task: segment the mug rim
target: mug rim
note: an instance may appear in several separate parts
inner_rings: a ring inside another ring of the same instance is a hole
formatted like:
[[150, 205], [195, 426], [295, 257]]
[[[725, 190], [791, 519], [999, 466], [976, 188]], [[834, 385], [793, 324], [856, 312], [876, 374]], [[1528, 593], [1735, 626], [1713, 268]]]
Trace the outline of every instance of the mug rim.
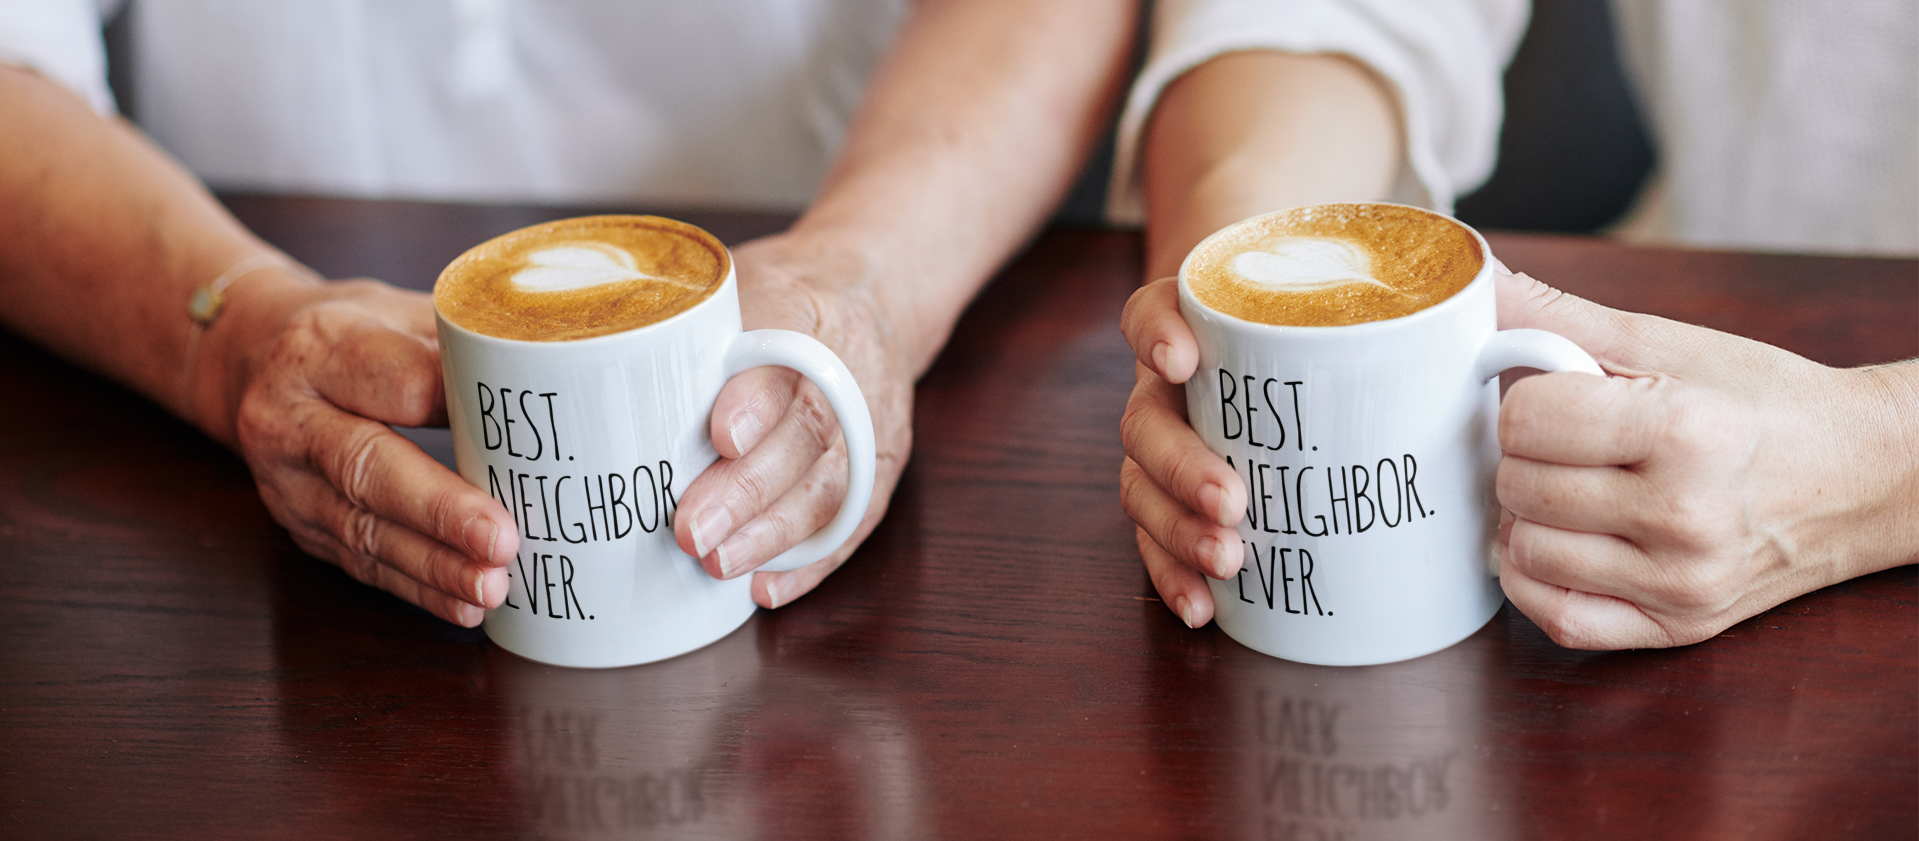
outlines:
[[469, 248], [447, 265], [435, 279], [434, 289], [448, 269], [474, 251], [500, 240], [528, 230], [561, 224], [605, 220], [634, 219], [657, 220], [679, 228], [687, 229], [710, 241], [724, 258], [726, 270], [720, 282], [713, 287], [705, 297], [663, 319], [610, 333], [580, 338], [548, 341], [502, 337], [480, 332], [457, 323], [442, 311], [432, 289], [428, 292], [438, 324], [455, 330], [471, 339], [517, 347], [578, 347], [631, 336], [637, 333], [674, 324], [705, 308], [720, 298], [737, 283], [735, 262], [728, 247], [714, 234], [696, 225], [673, 218], [647, 214], [598, 214], [589, 216], [567, 217], [524, 226], [488, 239]]
[[[1296, 333], [1305, 336], [1339, 333], [1350, 334], [1398, 329], [1426, 318], [1439, 318], [1435, 313], [1467, 305], [1459, 302], [1469, 297], [1468, 292], [1490, 281], [1494, 259], [1489, 245], [1479, 231], [1454, 217], [1428, 208], [1394, 202], [1369, 201], [1365, 202], [1329, 202], [1289, 207], [1250, 216], [1220, 228], [1195, 245], [1182, 260], [1176, 280], [1181, 305], [1190, 304], [1209, 317], [1218, 319], [1231, 327], [1258, 332]], [[1312, 207], [1323, 207], [1335, 205], [1357, 205], [1400, 208], [1415, 211], [1450, 223], [1469, 233], [1479, 248], [1481, 266], [1470, 281], [1445, 299], [1415, 312], [1390, 318], [1340, 325], [1280, 325], [1250, 320], [1224, 312], [1199, 300], [1187, 282], [1188, 268], [1193, 258], [1207, 243], [1247, 223]]]

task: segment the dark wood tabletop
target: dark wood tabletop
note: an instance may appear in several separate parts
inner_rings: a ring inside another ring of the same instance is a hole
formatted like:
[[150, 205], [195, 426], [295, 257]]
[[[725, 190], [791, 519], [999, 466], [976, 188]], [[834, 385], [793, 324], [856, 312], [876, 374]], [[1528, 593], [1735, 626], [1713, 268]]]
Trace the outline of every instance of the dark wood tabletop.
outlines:
[[[821, 588], [703, 650], [658, 664], [606, 671], [564, 670], [520, 659], [305, 556], [265, 512], [242, 461], [141, 398], [0, 332], [0, 837], [414, 838], [1247, 838], [1252, 839], [1915, 838], [1919, 831], [1919, 594], [1911, 565], [1794, 599], [1696, 646], [1598, 654], [1561, 649], [1510, 605], [1467, 642], [1405, 664], [1345, 669], [1297, 665], [1251, 652], [1210, 627], [1189, 631], [1154, 597], [1117, 498], [1118, 420], [1133, 378], [1116, 316], [1142, 270], [1137, 234], [1061, 226], [1045, 232], [977, 301], [918, 390], [914, 453], [884, 523]], [[1919, 356], [1919, 262], [1644, 249], [1588, 238], [1491, 235], [1506, 264], [1603, 303], [1657, 313], [1775, 343], [1830, 365], [1851, 366]], [[371, 276], [422, 289], [465, 247], [509, 229], [582, 210], [242, 197], [228, 204], [263, 236], [330, 276]], [[781, 227], [780, 216], [680, 212], [732, 244]]]

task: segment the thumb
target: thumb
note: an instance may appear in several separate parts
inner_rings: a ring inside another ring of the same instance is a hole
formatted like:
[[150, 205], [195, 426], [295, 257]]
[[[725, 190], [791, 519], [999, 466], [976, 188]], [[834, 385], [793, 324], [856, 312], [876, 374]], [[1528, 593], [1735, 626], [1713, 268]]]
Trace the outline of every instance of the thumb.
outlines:
[[1612, 353], [1621, 345], [1621, 337], [1629, 328], [1629, 318], [1626, 314], [1559, 290], [1522, 273], [1514, 274], [1496, 262], [1495, 271], [1498, 329], [1530, 328], [1549, 331], [1569, 339], [1597, 359], [1603, 367], [1610, 369], [1620, 362]]

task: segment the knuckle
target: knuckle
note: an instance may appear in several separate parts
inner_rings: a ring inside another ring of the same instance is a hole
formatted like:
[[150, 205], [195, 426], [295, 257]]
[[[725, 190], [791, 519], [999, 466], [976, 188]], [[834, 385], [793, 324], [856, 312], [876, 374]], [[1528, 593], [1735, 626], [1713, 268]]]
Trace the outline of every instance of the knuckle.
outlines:
[[1509, 458], [1502, 458], [1496, 470], [1494, 486], [1496, 499], [1507, 508], [1517, 514], [1523, 514], [1524, 503], [1528, 501], [1528, 486], [1519, 463]]
[[1131, 457], [1126, 457], [1121, 462], [1119, 476], [1122, 502], [1130, 506], [1131, 502], [1137, 495], [1140, 488], [1140, 483], [1145, 479], [1143, 471]]
[[1591, 650], [1603, 647], [1599, 641], [1598, 635], [1584, 623], [1563, 614], [1555, 614], [1541, 624], [1541, 628], [1553, 642], [1562, 647], [1577, 650]]
[[1680, 452], [1693, 452], [1711, 448], [1715, 439], [1725, 435], [1727, 431], [1721, 423], [1721, 419], [1713, 417], [1714, 413], [1690, 402], [1682, 400], [1668, 401], [1667, 410], [1661, 417], [1662, 428], [1660, 438], [1668, 448]]
[[1141, 426], [1147, 422], [1147, 415], [1150, 409], [1146, 399], [1137, 387], [1130, 396], [1122, 414], [1120, 428], [1122, 441], [1126, 450], [1130, 453], [1138, 442], [1145, 440], [1141, 435]]
[[812, 469], [803, 475], [793, 490], [797, 494], [800, 504], [795, 515], [796, 520], [818, 520], [811, 525], [799, 524], [810, 530], [824, 524], [837, 510], [847, 485], [847, 458], [843, 447], [837, 446], [821, 456]]
[[830, 518], [832, 511], [822, 511], [822, 506], [817, 503], [783, 507], [766, 513], [769, 528], [766, 536], [771, 538], [774, 545], [768, 548], [775, 551], [766, 552], [770, 557], [778, 551], [801, 540]]
[[359, 557], [370, 560], [376, 558], [378, 554], [380, 531], [380, 522], [378, 517], [358, 506], [348, 506], [339, 525], [339, 539], [348, 552]]
[[388, 589], [384, 580], [384, 567], [374, 558], [351, 551], [349, 547], [338, 551], [320, 556], [339, 567], [354, 579], [368, 585]]
[[876, 455], [877, 472], [883, 475], [897, 476], [904, 468], [911, 454], [913, 438], [910, 428], [902, 431], [896, 437], [878, 444]]
[[1180, 534], [1183, 524], [1182, 512], [1170, 509], [1160, 501], [1164, 493], [1135, 461], [1128, 459], [1121, 466], [1121, 495], [1122, 507], [1133, 521], [1156, 538], [1167, 538]]
[[1190, 503], [1196, 502], [1196, 495], [1209, 477], [1207, 475], [1216, 458], [1210, 451], [1199, 448], [1181, 448], [1168, 459], [1164, 472], [1165, 486], [1181, 490]]
[[1127, 455], [1136, 458], [1148, 458], [1158, 442], [1151, 432], [1153, 408], [1136, 399], [1130, 402], [1122, 415], [1120, 428], [1122, 448]]
[[1180, 568], [1175, 564], [1154, 564], [1149, 560], [1147, 564], [1150, 578], [1156, 591], [1161, 595], [1163, 601], [1167, 599], [1168, 594], [1175, 594], [1179, 592], [1183, 574]]
[[839, 435], [839, 426], [830, 404], [816, 388], [808, 387], [801, 390], [789, 407], [789, 416], [797, 423], [807, 439], [824, 449], [832, 446]]
[[1554, 500], [1552, 495], [1543, 484], [1542, 469], [1539, 465], [1527, 462], [1522, 459], [1503, 458], [1494, 473], [1494, 495], [1501, 505], [1519, 517], [1526, 518], [1549, 519]]
[[1547, 284], [1534, 280], [1526, 290], [1524, 301], [1527, 307], [1540, 314], [1550, 316], [1570, 316], [1577, 315], [1584, 305], [1583, 299]]
[[1719, 543], [1724, 530], [1722, 523], [1728, 513], [1721, 501], [1684, 489], [1662, 488], [1656, 494], [1643, 517], [1642, 527], [1649, 533], [1658, 535], [1659, 541], [1687, 556], [1706, 552]]
[[431, 524], [434, 531], [433, 538], [461, 552], [465, 551], [463, 530], [469, 518], [467, 514], [461, 510], [460, 499], [454, 494], [440, 494], [428, 502], [427, 518], [426, 522]]
[[1685, 616], [1704, 616], [1720, 614], [1728, 609], [1736, 597], [1741, 578], [1734, 565], [1713, 559], [1685, 564], [1662, 588], [1662, 599], [1674, 614]]
[[1129, 452], [1143, 451], [1155, 445], [1165, 437], [1163, 430], [1176, 418], [1183, 422], [1184, 418], [1156, 393], [1152, 384], [1142, 383], [1134, 389], [1122, 414], [1121, 421], [1121, 435], [1124, 448]]
[[471, 592], [461, 580], [462, 558], [429, 547], [423, 551], [423, 556], [419, 560], [418, 566], [423, 572], [425, 580], [429, 581], [433, 588], [462, 599], [472, 598]]
[[329, 461], [326, 471], [350, 506], [357, 510], [365, 509], [371, 487], [378, 437], [377, 424], [356, 424], [339, 446], [330, 448], [320, 457]]
[[1556, 644], [1565, 648], [1577, 650], [1600, 650], [1613, 647], [1609, 641], [1612, 635], [1594, 623], [1584, 612], [1574, 609], [1571, 594], [1567, 594], [1542, 610], [1529, 614], [1536, 624]]
[[1659, 443], [1658, 454], [1668, 461], [1691, 463], [1731, 463], [1744, 460], [1739, 448], [1754, 437], [1746, 430], [1753, 421], [1748, 412], [1707, 395], [1696, 389], [1688, 389], [1666, 375], [1654, 375], [1641, 379], [1642, 387], [1661, 395], [1661, 410], [1649, 418], [1654, 439]]
[[1181, 550], [1172, 553], [1189, 563], [1201, 560], [1197, 552], [1199, 539], [1203, 530], [1195, 527], [1191, 513], [1181, 509], [1168, 507], [1148, 514], [1148, 530], [1157, 538], [1163, 538]]
[[1535, 381], [1539, 378], [1525, 378], [1514, 384], [1508, 391], [1497, 412], [1497, 437], [1502, 448], [1509, 451], [1524, 451], [1533, 437], [1540, 421], [1541, 401], [1532, 399], [1539, 385]]
[[1532, 530], [1521, 528], [1516, 525], [1510, 534], [1506, 545], [1501, 555], [1502, 563], [1510, 567], [1515, 571], [1530, 578], [1538, 578], [1540, 558], [1537, 545], [1532, 538]]
[[1156, 589], [1162, 594], [1175, 591], [1182, 574], [1181, 566], [1158, 542], [1150, 532], [1143, 528], [1136, 528], [1136, 543], [1143, 562]]
[[[748, 505], [763, 505], [778, 496], [781, 489], [774, 487], [775, 479], [770, 470], [770, 466], [749, 467], [736, 473], [734, 477], [741, 493], [728, 496], [719, 503], [724, 508], [733, 509], [737, 507], [736, 500]], [[730, 511], [735, 516], [739, 515], [737, 511]]]

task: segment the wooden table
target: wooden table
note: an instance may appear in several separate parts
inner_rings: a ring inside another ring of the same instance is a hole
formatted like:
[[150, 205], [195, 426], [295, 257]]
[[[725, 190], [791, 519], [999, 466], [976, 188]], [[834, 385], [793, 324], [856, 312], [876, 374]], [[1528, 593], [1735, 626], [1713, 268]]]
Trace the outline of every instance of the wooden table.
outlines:
[[[141, 399], [0, 333], [0, 837], [406, 838], [410, 837], [1233, 838], [1910, 838], [1919, 833], [1919, 618], [1911, 566], [1806, 595], [1687, 649], [1597, 654], [1560, 649], [1510, 606], [1466, 643], [1409, 663], [1347, 670], [1296, 665], [1249, 652], [1211, 627], [1190, 632], [1153, 597], [1117, 501], [1118, 419], [1131, 383], [1131, 358], [1114, 325], [1140, 270], [1139, 238], [1127, 233], [1061, 227], [1045, 235], [979, 299], [918, 391], [917, 449], [884, 523], [847, 566], [814, 593], [694, 655], [611, 672], [560, 670], [519, 659], [304, 556], [266, 514], [240, 461]], [[1840, 366], [1919, 356], [1919, 263], [1652, 250], [1587, 239], [1509, 235], [1491, 238], [1507, 263], [1594, 299], [1743, 333]], [[578, 210], [232, 197], [230, 206], [266, 237], [330, 276], [372, 275], [422, 289], [465, 246], [521, 225]], [[780, 227], [779, 217], [686, 212], [731, 243]]]

